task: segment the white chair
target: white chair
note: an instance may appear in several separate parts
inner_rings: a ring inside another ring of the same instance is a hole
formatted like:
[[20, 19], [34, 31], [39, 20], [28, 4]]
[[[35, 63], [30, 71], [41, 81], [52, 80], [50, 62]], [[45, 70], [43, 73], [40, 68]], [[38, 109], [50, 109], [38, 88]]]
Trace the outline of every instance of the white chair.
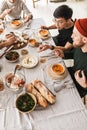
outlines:
[[[35, 3], [41, 0], [32, 0], [34, 9], [35, 7]], [[46, 0], [46, 1], [48, 5], [48, 0]]]

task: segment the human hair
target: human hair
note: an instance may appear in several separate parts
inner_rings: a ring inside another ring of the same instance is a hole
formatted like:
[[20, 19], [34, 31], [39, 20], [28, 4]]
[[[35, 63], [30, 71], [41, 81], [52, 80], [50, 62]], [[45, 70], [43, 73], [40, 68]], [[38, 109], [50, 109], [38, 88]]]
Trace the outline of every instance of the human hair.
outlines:
[[67, 19], [65, 20], [72, 18], [73, 11], [69, 6], [65, 5], [60, 5], [62, 6], [57, 7], [54, 12], [53, 15], [56, 19], [57, 18], [61, 17]]

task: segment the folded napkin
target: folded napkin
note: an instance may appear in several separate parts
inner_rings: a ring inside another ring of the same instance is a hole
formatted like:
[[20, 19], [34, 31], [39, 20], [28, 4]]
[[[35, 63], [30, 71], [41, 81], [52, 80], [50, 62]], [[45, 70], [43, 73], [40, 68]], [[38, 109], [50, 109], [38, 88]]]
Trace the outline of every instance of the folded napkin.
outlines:
[[48, 49], [39, 53], [39, 57], [50, 57], [54, 55], [53, 51]]

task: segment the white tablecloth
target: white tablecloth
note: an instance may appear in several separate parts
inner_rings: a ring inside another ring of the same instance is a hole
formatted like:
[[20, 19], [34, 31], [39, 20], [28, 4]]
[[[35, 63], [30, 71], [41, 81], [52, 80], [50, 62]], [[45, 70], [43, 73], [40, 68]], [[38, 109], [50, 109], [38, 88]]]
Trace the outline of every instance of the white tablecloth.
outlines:
[[[15, 101], [18, 95], [17, 93], [11, 92], [5, 85], [5, 87], [4, 91], [1, 91], [0, 94], [0, 130], [47, 130], [87, 130], [87, 113], [85, 108], [79, 95], [71, 78], [68, 72], [67, 71], [67, 76], [63, 79], [56, 81], [58, 80], [52, 80], [47, 74], [46, 68], [49, 64], [54, 63], [59, 63], [61, 62], [64, 66], [64, 63], [62, 59], [60, 58], [50, 57], [52, 58], [47, 57], [45, 63], [41, 63], [40, 60], [40, 58], [42, 54], [37, 52], [37, 48], [33, 48], [28, 45], [24, 48], [27, 48], [30, 54], [37, 56], [39, 61], [38, 65], [34, 68], [33, 69], [29, 69], [23, 68], [22, 70], [18, 70], [20, 71], [24, 74], [26, 79], [26, 83], [30, 83], [33, 80], [38, 79], [42, 81], [56, 96], [56, 103], [52, 105], [50, 105], [45, 109], [40, 108], [39, 110], [36, 110], [32, 112], [29, 114], [23, 114], [18, 111], [15, 106]], [[1, 69], [0, 75], [4, 80], [5, 75], [9, 72], [12, 72], [14, 69], [16, 64], [19, 64], [19, 61], [15, 63], [8, 63], [5, 59], [4, 57], [0, 59], [0, 64], [2, 67], [2, 71]], [[33, 21], [31, 25], [31, 29], [36, 30], [34, 29], [38, 30], [43, 23], [44, 25], [44, 23], [41, 19], [37, 19]], [[45, 42], [49, 42], [52, 44], [54, 44], [51, 37]], [[61, 88], [56, 92], [54, 90], [55, 84], [56, 86]], [[51, 51], [48, 50], [42, 55], [47, 54], [51, 54]], [[21, 49], [17, 50], [20, 54], [20, 60], [21, 58]], [[25, 28], [21, 28], [23, 29], [19, 29], [19, 31], [21, 31]], [[67, 86], [63, 87], [64, 83], [66, 83], [65, 85]], [[11, 28], [8, 30], [11, 31]]]

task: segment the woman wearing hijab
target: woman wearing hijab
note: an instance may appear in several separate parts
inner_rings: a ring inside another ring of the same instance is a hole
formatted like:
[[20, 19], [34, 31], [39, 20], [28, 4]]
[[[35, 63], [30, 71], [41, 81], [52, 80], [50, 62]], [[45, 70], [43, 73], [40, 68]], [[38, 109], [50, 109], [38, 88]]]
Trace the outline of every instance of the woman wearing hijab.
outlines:
[[31, 18], [32, 20], [33, 15], [32, 14], [25, 4], [22, 0], [2, 0], [0, 6], [0, 18], [3, 19], [6, 17], [8, 21], [9, 20], [21, 19], [21, 16], [23, 10], [24, 18], [24, 22], [26, 22], [30, 20]]

